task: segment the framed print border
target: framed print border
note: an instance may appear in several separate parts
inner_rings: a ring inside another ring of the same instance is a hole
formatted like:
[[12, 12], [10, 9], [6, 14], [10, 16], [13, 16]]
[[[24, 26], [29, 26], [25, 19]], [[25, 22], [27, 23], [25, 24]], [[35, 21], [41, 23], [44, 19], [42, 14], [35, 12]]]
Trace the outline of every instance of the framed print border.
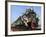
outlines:
[[[43, 2], [32, 2], [20, 1], [5, 1], [5, 36], [19, 36], [30, 35], [36, 35], [45, 34], [45, 3]], [[44, 8], [44, 14], [43, 19], [44, 17], [43, 21], [44, 19], [44, 29], [43, 33], [39, 33], [31, 34], [25, 34], [13, 35], [8, 35], [8, 10], [7, 12], [8, 6], [8, 2], [15, 2], [26, 3], [33, 3], [37, 4], [35, 3], [39, 4], [43, 4]]]

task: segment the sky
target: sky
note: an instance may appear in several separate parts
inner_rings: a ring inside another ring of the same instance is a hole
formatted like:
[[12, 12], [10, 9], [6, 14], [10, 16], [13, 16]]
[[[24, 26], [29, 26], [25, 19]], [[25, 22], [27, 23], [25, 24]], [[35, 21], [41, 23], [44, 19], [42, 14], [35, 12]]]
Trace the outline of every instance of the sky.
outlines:
[[24, 15], [22, 14], [26, 12], [27, 11], [25, 10], [30, 8], [34, 10], [34, 13], [35, 11], [37, 15], [40, 16], [41, 12], [41, 6], [28, 6], [16, 5], [11, 5], [11, 21], [12, 23], [17, 20], [18, 17]]

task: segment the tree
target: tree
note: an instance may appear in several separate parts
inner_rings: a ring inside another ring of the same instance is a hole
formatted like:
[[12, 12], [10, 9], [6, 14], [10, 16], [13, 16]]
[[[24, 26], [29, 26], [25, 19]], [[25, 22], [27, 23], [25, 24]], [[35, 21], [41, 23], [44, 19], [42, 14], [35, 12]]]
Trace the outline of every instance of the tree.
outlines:
[[[18, 24], [19, 27], [20, 25], [22, 26], [25, 27], [24, 25], [26, 24], [24, 24], [25, 19], [22, 20], [21, 17], [23, 18], [23, 16], [26, 16], [27, 18], [29, 23], [28, 24], [29, 26], [31, 26], [31, 23], [34, 18], [35, 20], [37, 22], [35, 23], [38, 26], [38, 21], [39, 21], [38, 17], [36, 18], [36, 13], [34, 12], [34, 10], [31, 10], [30, 8], [29, 9], [26, 9], [26, 12], [21, 16], [14, 23]], [[29, 25], [30, 24], [30, 25]], [[30, 27], [29, 28], [30, 28]]]

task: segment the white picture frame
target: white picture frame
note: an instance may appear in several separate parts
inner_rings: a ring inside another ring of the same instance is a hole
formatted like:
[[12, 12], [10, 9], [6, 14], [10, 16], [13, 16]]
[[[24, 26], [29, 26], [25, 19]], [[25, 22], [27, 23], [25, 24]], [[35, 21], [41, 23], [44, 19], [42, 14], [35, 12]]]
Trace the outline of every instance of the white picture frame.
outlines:
[[[5, 24], [6, 22], [5, 29], [6, 27], [5, 31], [6, 29], [6, 35], [16, 35], [14, 36], [19, 35], [33, 35], [37, 34], [35, 35], [40, 34], [45, 34], [45, 4], [42, 2], [29, 2], [17, 1], [13, 1], [15, 2], [12, 1], [10, 2], [6, 2], [6, 18], [5, 16], [6, 19]], [[10, 19], [11, 16], [11, 5], [16, 5], [29, 6], [40, 6], [41, 8], [41, 14], [40, 19], [41, 17], [40, 21], [41, 19], [40, 23], [41, 21], [41, 30], [37, 30], [33, 31], [35, 30], [31, 31], [11, 31], [11, 20], [10, 22], [11, 18]]]

